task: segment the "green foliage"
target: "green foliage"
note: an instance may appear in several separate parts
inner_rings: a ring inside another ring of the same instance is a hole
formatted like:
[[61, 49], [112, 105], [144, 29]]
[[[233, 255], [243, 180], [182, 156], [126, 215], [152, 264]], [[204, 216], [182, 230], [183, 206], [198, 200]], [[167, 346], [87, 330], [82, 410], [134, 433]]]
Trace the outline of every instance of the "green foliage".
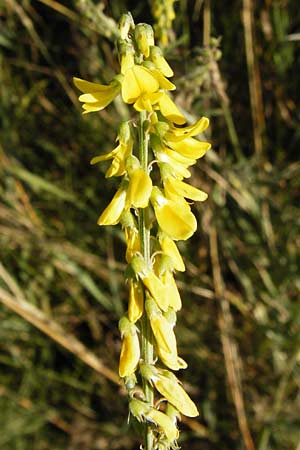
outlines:
[[[107, 83], [118, 70], [114, 44], [118, 16], [130, 7], [136, 22], [151, 22], [149, 5], [139, 2], [97, 2], [89, 0], [75, 0], [71, 2], [1, 0], [0, 5], [0, 102], [1, 128], [0, 151], [0, 319], [0, 391], [1, 427], [0, 446], [2, 450], [91, 449], [136, 449], [135, 434], [126, 423], [127, 401], [113, 376], [118, 364], [120, 345], [117, 321], [123, 311], [127, 294], [123, 284], [125, 246], [120, 233], [112, 227], [99, 230], [96, 224], [98, 216], [113, 195], [115, 185], [103, 189], [104, 169], [89, 166], [92, 156], [110, 151], [114, 145], [116, 123], [127, 118], [127, 111], [117, 100], [106, 111], [83, 117], [71, 81], [73, 76]], [[187, 264], [187, 274], [177, 276], [185, 305], [178, 327], [180, 353], [189, 364], [185, 385], [201, 408], [200, 420], [183, 422], [181, 444], [186, 449], [252, 449], [241, 422], [243, 410], [238, 408], [239, 398], [243, 399], [249, 428], [257, 450], [290, 450], [299, 448], [299, 290], [300, 240], [299, 213], [300, 165], [298, 161], [299, 131], [299, 37], [297, 25], [300, 19], [298, 1], [278, 2], [256, 4], [253, 23], [254, 49], [258, 64], [253, 68], [247, 66], [244, 38], [245, 30], [240, 18], [246, 3], [233, 1], [225, 10], [221, 2], [196, 2], [176, 2], [173, 31], [178, 40], [171, 40], [165, 53], [175, 70], [179, 95], [176, 100], [190, 120], [203, 114], [210, 117], [213, 148], [193, 172], [194, 184], [209, 193], [209, 202], [193, 207], [202, 225], [190, 244], [180, 245]], [[249, 85], [253, 69], [263, 97], [262, 151], [257, 151], [252, 126]], [[94, 362], [83, 362], [78, 341], [93, 353]], [[211, 14], [211, 35], [223, 40], [211, 39], [203, 9]], [[210, 48], [203, 48], [203, 29], [205, 42], [210, 41]], [[26, 316], [26, 304], [35, 308]]]

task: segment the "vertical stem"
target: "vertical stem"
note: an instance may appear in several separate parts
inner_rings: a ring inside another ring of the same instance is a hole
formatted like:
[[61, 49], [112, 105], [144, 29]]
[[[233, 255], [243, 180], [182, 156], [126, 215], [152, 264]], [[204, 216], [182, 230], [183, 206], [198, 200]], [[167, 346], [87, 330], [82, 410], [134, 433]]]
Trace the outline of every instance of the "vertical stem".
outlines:
[[[150, 237], [149, 222], [148, 218], [149, 214], [149, 208], [148, 207], [139, 210], [139, 230], [141, 250], [146, 263], [150, 264], [151, 257], [150, 252]], [[142, 342], [141, 349], [141, 354], [142, 358], [146, 364], [153, 364], [153, 354], [152, 333], [150, 323], [145, 311], [141, 320], [142, 328], [141, 338]], [[146, 111], [140, 112], [139, 129], [139, 157], [142, 169], [148, 173], [148, 151], [149, 135], [146, 130], [147, 122], [146, 123], [147, 115]], [[150, 425], [146, 423], [145, 426], [144, 450], [153, 450], [153, 433]], [[143, 379], [143, 386], [145, 398], [149, 404], [153, 405], [154, 399], [154, 394], [152, 386], [147, 381]]]

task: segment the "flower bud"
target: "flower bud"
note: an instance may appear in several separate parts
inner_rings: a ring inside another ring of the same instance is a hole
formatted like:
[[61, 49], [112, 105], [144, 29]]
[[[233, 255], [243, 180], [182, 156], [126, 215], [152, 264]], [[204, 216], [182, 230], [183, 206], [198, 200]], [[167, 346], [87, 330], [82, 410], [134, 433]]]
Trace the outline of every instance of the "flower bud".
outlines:
[[148, 58], [150, 53], [150, 47], [154, 45], [154, 35], [152, 27], [150, 25], [143, 23], [141, 23], [136, 25], [134, 32], [135, 41], [137, 46], [140, 51], [144, 56], [144, 57]]
[[134, 29], [134, 25], [135, 26], [133, 18], [130, 12], [126, 12], [128, 13], [122, 15], [120, 20], [119, 23], [119, 28], [121, 39], [128, 39], [128, 35], [131, 29]]

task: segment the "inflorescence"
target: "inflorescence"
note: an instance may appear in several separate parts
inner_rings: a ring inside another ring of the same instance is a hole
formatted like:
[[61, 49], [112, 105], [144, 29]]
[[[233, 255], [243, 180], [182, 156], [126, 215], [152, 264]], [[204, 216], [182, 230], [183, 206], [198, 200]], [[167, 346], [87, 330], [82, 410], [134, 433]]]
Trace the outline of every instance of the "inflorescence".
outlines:
[[205, 130], [210, 122], [203, 116], [194, 125], [184, 126], [186, 120], [171, 98], [168, 92], [176, 89], [175, 85], [168, 79], [173, 76], [173, 71], [165, 59], [160, 48], [155, 45], [152, 27], [143, 23], [135, 25], [131, 13], [126, 13], [120, 20], [119, 29], [118, 52], [121, 70], [107, 86], [74, 78], [75, 85], [82, 93], [78, 99], [83, 103], [84, 114], [102, 110], [111, 103], [119, 93], [125, 103], [133, 106], [135, 114], [132, 119], [120, 124], [117, 139], [117, 146], [110, 152], [92, 159], [91, 164], [106, 161], [111, 161], [105, 177], [120, 177], [121, 182], [111, 201], [99, 217], [98, 225], [112, 225], [121, 224], [125, 234], [127, 267], [126, 276], [129, 289], [128, 311], [119, 321], [122, 343], [119, 366], [119, 374], [124, 380], [128, 393], [130, 414], [145, 425], [144, 449], [149, 450], [177, 449], [178, 430], [177, 422], [181, 414], [191, 417], [198, 416], [198, 410], [172, 371], [186, 368], [187, 364], [178, 354], [175, 334], [176, 314], [182, 307], [181, 298], [174, 279], [174, 271], [185, 271], [184, 263], [175, 241], [186, 240], [196, 231], [197, 223], [187, 199], [195, 201], [206, 201], [207, 194], [182, 180], [191, 176], [189, 168], [211, 148], [209, 143], [201, 142], [194, 138]]

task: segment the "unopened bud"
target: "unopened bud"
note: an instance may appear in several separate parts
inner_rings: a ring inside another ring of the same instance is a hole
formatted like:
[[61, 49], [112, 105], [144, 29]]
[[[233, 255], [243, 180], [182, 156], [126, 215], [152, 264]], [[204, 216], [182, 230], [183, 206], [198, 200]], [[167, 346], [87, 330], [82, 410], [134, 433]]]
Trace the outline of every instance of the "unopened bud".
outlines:
[[150, 47], [154, 45], [154, 33], [152, 28], [150, 25], [143, 23], [139, 23], [135, 28], [134, 33], [136, 44], [141, 53], [145, 56], [144, 57], [148, 58], [150, 53]]

